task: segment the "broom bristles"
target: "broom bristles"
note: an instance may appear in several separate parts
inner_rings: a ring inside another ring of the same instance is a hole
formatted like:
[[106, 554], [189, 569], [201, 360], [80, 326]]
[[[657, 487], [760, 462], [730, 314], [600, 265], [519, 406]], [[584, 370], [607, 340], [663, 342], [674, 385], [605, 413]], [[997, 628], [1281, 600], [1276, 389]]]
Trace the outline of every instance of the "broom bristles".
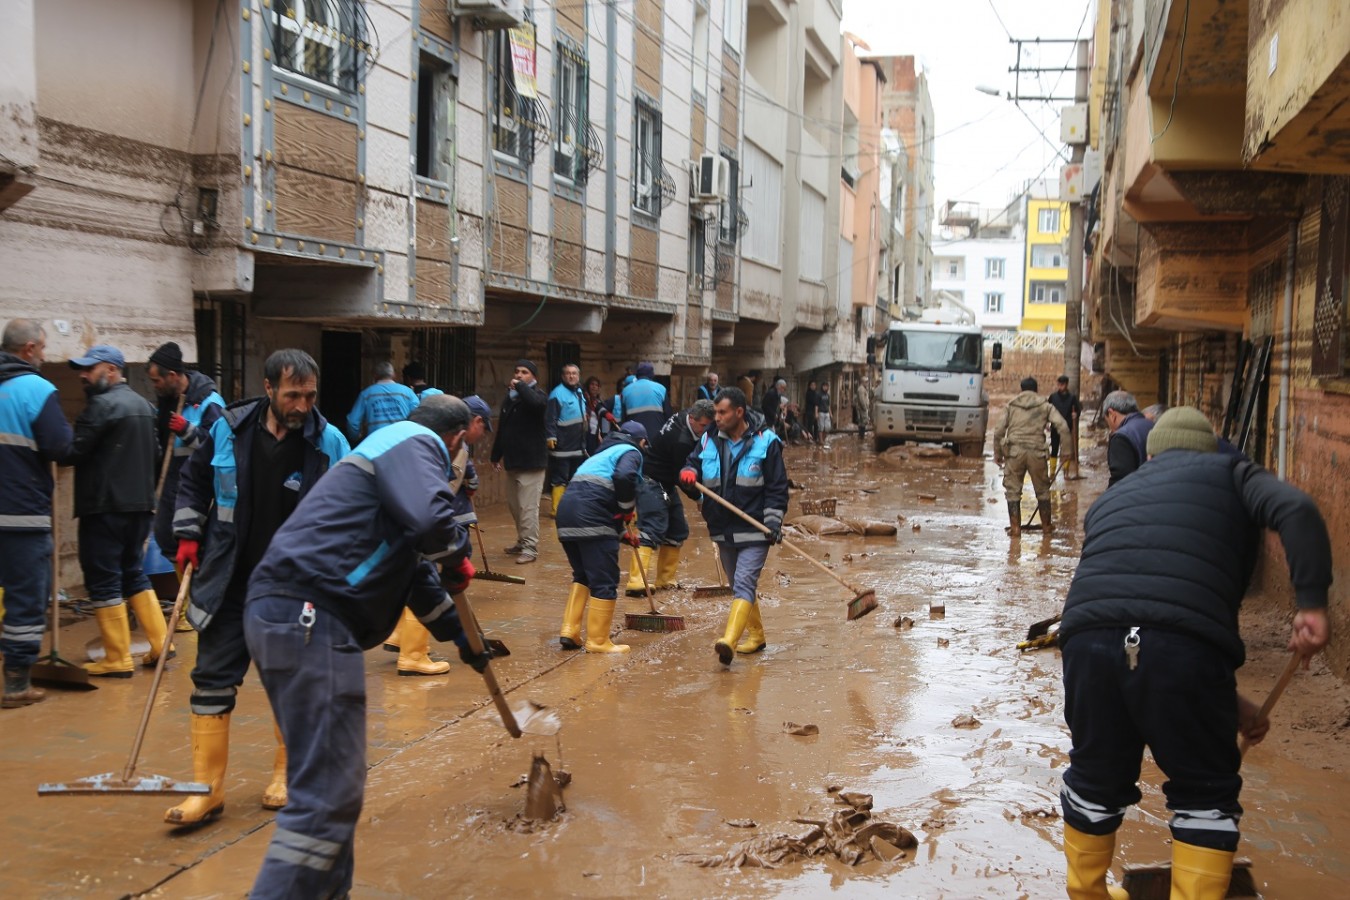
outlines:
[[644, 614], [625, 614], [625, 629], [651, 633], [666, 633], [686, 630], [683, 617], [663, 615], [658, 613], [648, 613]]
[[847, 619], [851, 621], [861, 618], [877, 608], [878, 602], [874, 591], [866, 591], [849, 601]]

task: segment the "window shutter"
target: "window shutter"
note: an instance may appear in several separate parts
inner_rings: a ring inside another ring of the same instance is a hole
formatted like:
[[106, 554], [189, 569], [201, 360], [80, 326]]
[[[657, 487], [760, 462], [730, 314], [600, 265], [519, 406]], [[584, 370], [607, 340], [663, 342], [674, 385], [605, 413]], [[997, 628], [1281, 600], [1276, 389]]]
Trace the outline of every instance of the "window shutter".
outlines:
[[1313, 329], [1312, 375], [1323, 377], [1341, 376], [1344, 370], [1343, 337], [1344, 326], [1347, 253], [1347, 241], [1350, 237], [1350, 177], [1326, 178], [1323, 184]]

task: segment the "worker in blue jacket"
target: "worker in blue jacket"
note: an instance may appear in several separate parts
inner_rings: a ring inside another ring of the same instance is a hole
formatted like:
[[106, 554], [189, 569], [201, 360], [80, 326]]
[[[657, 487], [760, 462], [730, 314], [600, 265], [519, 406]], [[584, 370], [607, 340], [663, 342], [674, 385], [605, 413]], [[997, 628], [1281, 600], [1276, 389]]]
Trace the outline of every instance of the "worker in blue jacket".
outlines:
[[562, 367], [560, 383], [554, 387], [548, 398], [545, 420], [546, 443], [549, 455], [549, 479], [552, 502], [552, 513], [556, 517], [560, 500], [573, 474], [586, 456], [586, 401], [580, 389], [580, 369], [575, 365], [569, 364]]
[[[767, 427], [761, 414], [751, 408], [740, 388], [723, 388], [715, 405], [716, 432], [709, 430], [699, 439], [679, 476], [680, 485], [691, 497], [700, 497], [694, 484], [700, 483], [763, 524], [770, 531], [767, 535], [708, 498], [702, 497], [702, 513], [732, 585], [734, 597], [724, 635], [714, 645], [721, 664], [730, 665], [735, 652], [746, 654], [759, 652], [767, 646], [757, 600], [757, 585], [770, 545], [781, 542], [781, 529], [788, 502], [788, 479], [782, 455], [782, 443], [777, 434]], [[746, 641], [738, 643], [745, 632]]]
[[291, 753], [288, 804], [277, 816], [274, 834], [249, 897], [254, 899], [347, 896], [352, 884], [355, 830], [362, 806], [366, 773], [366, 699], [363, 651], [381, 643], [408, 605], [438, 640], [456, 642], [462, 659], [480, 671], [489, 658], [471, 651], [450, 596], [465, 591], [473, 575], [466, 529], [455, 523], [451, 489], [452, 461], [464, 439], [471, 413], [462, 399], [439, 394], [422, 402], [406, 420], [379, 430], [333, 468], [307, 496], [277, 533], [250, 580], [245, 616], [247, 642]]
[[64, 461], [71, 453], [73, 432], [62, 411], [57, 388], [38, 373], [45, 360], [46, 331], [36, 319], [13, 319], [7, 324], [0, 339], [0, 486], [0, 586], [4, 594], [3, 630], [0, 634], [0, 652], [4, 658], [3, 709], [19, 708], [43, 701], [46, 692], [31, 686], [30, 671], [39, 654], [51, 589], [52, 523], [52, 481], [50, 463]]
[[[244, 638], [243, 611], [248, 579], [277, 530], [329, 468], [349, 452], [349, 445], [338, 429], [326, 421], [316, 408], [319, 367], [310, 355], [294, 348], [275, 351], [264, 363], [264, 396], [232, 404], [213, 424], [202, 443], [184, 465], [176, 501], [175, 528], [179, 569], [190, 563], [195, 567], [187, 616], [199, 633], [190, 707], [194, 779], [212, 787], [209, 795], [194, 795], [165, 813], [165, 821], [177, 825], [196, 825], [213, 819], [223, 811], [230, 722], [237, 692], [252, 660]], [[262, 796], [263, 808], [278, 809], [286, 804], [286, 748], [279, 729], [272, 779]]]
[[375, 365], [376, 381], [360, 392], [348, 417], [349, 434], [352, 440], [358, 441], [380, 429], [406, 418], [410, 411], [418, 405], [420, 395], [411, 388], [394, 380], [394, 368], [391, 362], [383, 361]]
[[620, 381], [617, 387], [617, 391], [613, 396], [609, 404], [609, 411], [616, 422], [622, 422], [624, 419], [624, 409], [622, 393], [626, 388], [637, 380], [635, 375], [631, 374], [627, 374]]
[[558, 536], [572, 568], [572, 583], [564, 611], [559, 641], [564, 649], [580, 649], [582, 615], [586, 613], [587, 636], [584, 647], [588, 653], [626, 653], [631, 647], [611, 642], [610, 633], [617, 600], [619, 572], [617, 555], [621, 538], [636, 547], [637, 535], [627, 530], [634, 517], [637, 489], [642, 476], [643, 449], [648, 435], [641, 423], [627, 422], [605, 439], [597, 453], [585, 461], [574, 476], [571, 489], [564, 495], [557, 517]]
[[636, 368], [636, 378], [632, 383], [625, 386], [621, 394], [622, 404], [622, 413], [619, 417], [620, 421], [637, 421], [643, 425], [648, 434], [655, 435], [671, 414], [667, 398], [667, 392], [664, 386], [653, 380], [654, 368], [650, 362], [640, 362]]

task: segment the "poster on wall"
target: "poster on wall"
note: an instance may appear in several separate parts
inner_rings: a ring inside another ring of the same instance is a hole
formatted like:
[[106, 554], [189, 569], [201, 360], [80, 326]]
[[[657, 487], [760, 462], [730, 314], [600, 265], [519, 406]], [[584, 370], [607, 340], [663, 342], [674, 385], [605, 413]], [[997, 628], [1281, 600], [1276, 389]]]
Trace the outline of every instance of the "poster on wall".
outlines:
[[516, 88], [519, 95], [530, 99], [538, 99], [536, 80], [536, 45], [534, 23], [526, 21], [509, 29], [509, 38], [512, 54], [512, 62]]

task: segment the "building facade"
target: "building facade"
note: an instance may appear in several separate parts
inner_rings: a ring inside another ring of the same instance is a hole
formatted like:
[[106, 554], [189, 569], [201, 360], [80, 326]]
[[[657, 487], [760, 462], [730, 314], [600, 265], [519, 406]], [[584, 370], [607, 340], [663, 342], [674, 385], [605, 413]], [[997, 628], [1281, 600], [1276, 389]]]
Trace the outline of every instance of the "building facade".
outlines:
[[939, 233], [933, 238], [933, 297], [966, 311], [986, 332], [1018, 331], [1023, 321], [1023, 305], [1025, 241], [1020, 221], [1020, 210], [983, 210], [959, 203], [947, 203]]
[[1026, 196], [1026, 237], [1023, 260], [1025, 275], [1023, 286], [1023, 306], [1021, 330], [1027, 331], [1064, 333], [1065, 328], [1065, 307], [1068, 297], [1068, 258], [1066, 246], [1070, 223], [1069, 205], [1059, 200], [1055, 191], [1048, 189], [1043, 185], [1032, 185]]
[[915, 56], [875, 57], [886, 78], [886, 86], [882, 95], [882, 112], [885, 125], [895, 131], [905, 149], [904, 186], [904, 226], [903, 259], [900, 263], [901, 315], [916, 318], [928, 303], [933, 277], [931, 235], [934, 222], [934, 115], [925, 72], [918, 71]]

